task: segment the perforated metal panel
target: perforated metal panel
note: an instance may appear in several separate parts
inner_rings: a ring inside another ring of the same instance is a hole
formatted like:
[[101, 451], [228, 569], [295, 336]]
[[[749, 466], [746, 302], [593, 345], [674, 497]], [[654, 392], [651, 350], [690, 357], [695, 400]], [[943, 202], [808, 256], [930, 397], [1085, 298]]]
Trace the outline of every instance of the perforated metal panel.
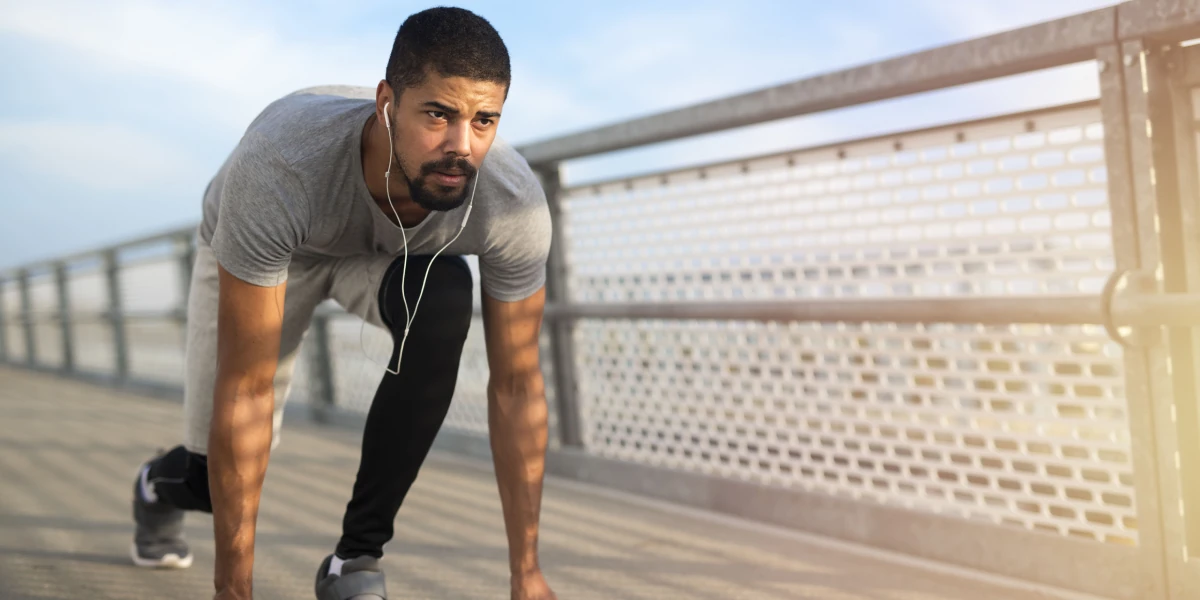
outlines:
[[993, 123], [970, 129], [944, 129], [908, 136], [653, 176], [569, 190], [564, 205], [573, 298], [578, 301], [637, 301], [769, 298], [985, 295], [1098, 292], [1112, 267], [1101, 128], [1095, 107]]
[[84, 372], [109, 375], [115, 373], [116, 367], [116, 353], [112, 325], [108, 322], [95, 319], [74, 321], [72, 330], [75, 352], [75, 365], [77, 370]]
[[488, 431], [487, 394], [487, 386], [490, 370], [488, 366], [482, 317], [475, 317], [472, 323], [463, 353], [459, 379], [456, 385], [455, 399], [446, 420], [446, 427], [457, 431], [486, 435]]
[[587, 396], [588, 448], [611, 457], [858, 498], [1109, 541], [1131, 543], [1136, 537], [1128, 437], [1118, 349], [1098, 329], [1089, 327], [801, 324], [778, 326], [745, 323], [645, 322], [636, 323], [583, 322], [575, 333], [582, 364], [581, 384]]
[[63, 366], [65, 358], [63, 349], [61, 328], [57, 322], [51, 322], [45, 319], [36, 321], [34, 325], [36, 363], [41, 367], [58, 368]]
[[34, 317], [40, 320], [56, 317], [59, 312], [59, 304], [56, 283], [52, 273], [43, 273], [29, 278], [29, 288], [32, 311]]
[[178, 261], [171, 257], [138, 264], [122, 266], [119, 277], [122, 307], [124, 311], [135, 314], [140, 313], [170, 311], [184, 305]]
[[104, 272], [97, 270], [89, 270], [72, 273], [68, 279], [68, 289], [69, 301], [73, 315], [84, 317], [94, 317], [106, 311], [109, 305], [106, 279]]
[[129, 345], [129, 364], [130, 374], [140, 379], [164, 383], [184, 385], [185, 328], [173, 319], [152, 319], [140, 318], [126, 323], [126, 338]]
[[72, 331], [76, 368], [81, 371], [100, 374], [114, 374], [116, 357], [112, 326], [105, 314], [109, 307], [106, 274], [101, 270], [99, 261], [93, 261], [89, 268], [70, 272], [68, 279], [68, 299], [72, 312]]
[[329, 320], [329, 351], [338, 406], [344, 409], [366, 414], [378, 385], [384, 373], [384, 365], [387, 361], [387, 353], [390, 348], [390, 337], [385, 331], [366, 325], [355, 317], [349, 315]]
[[3, 304], [3, 309], [5, 317], [5, 331], [0, 333], [6, 336], [7, 359], [14, 362], [22, 362], [26, 360], [27, 356], [25, 337], [22, 318], [22, 310], [19, 281], [15, 280], [5, 281], [3, 287], [0, 291], [0, 300]]
[[32, 310], [30, 314], [34, 320], [33, 329], [35, 340], [35, 363], [43, 367], [60, 368], [64, 363], [61, 327], [58, 320], [59, 306], [56, 283], [52, 273], [46, 272], [29, 277], [29, 292]]
[[5, 336], [5, 348], [6, 352], [5, 359], [14, 362], [22, 362], [25, 360], [26, 352], [24, 344], [24, 335], [20, 325], [11, 323], [12, 319], [11, 316], [0, 333], [0, 335]]
[[[1137, 530], [1120, 349], [1094, 327], [837, 324], [767, 325], [743, 322], [583, 321], [575, 329], [587, 446], [590, 452], [632, 461], [798, 488], [1111, 543], [1136, 544]], [[1112, 268], [1101, 126], [1094, 106], [672, 173], [569, 190], [564, 208], [572, 293], [576, 301], [692, 301], [738, 299], [1070, 294], [1098, 292]]]

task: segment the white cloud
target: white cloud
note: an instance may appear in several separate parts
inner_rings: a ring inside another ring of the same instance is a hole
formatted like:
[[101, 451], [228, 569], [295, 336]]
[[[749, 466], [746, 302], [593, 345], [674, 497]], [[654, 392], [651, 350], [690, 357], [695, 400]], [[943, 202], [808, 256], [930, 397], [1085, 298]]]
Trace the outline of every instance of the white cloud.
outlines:
[[0, 121], [0, 155], [3, 161], [31, 174], [75, 182], [85, 190], [114, 191], [163, 190], [165, 186], [187, 185], [194, 189], [197, 184], [203, 185], [205, 175], [192, 156], [159, 137], [136, 131], [122, 125], [56, 121], [8, 122]]
[[513, 144], [563, 134], [562, 124], [576, 122], [580, 117], [596, 110], [595, 104], [582, 95], [572, 93], [571, 87], [537, 69], [535, 65], [514, 57], [512, 61], [512, 81], [510, 93], [505, 105], [500, 134]]
[[833, 49], [836, 54], [832, 56], [823, 56], [827, 59], [832, 58], [845, 64], [858, 61], [865, 57], [879, 57], [883, 50], [884, 32], [862, 21], [856, 21], [844, 18], [829, 19], [821, 25], [836, 41]]
[[168, 82], [198, 85], [209, 99], [202, 103], [216, 120], [241, 127], [268, 102], [295, 89], [323, 84], [344, 83], [374, 85], [382, 76], [387, 48], [380, 49], [367, 42], [339, 39], [297, 41], [283, 37], [272, 25], [272, 15], [253, 12], [234, 3], [207, 3], [202, 7], [184, 3], [157, 3], [144, 0], [121, 0], [101, 3], [83, 0], [60, 0], [37, 2], [3, 2], [0, 32], [51, 42], [72, 50], [73, 55], [92, 62], [99, 68], [129, 71], [159, 77]]
[[[702, 43], [725, 27], [730, 26], [736, 21], [722, 11], [708, 9], [679, 14], [652, 13], [641, 11], [609, 23], [597, 23], [583, 34], [573, 38], [562, 51], [582, 67], [579, 71], [580, 78], [587, 82], [605, 84], [626, 78], [631, 75], [652, 73], [669, 77], [681, 71], [687, 73], [688, 69], [664, 68], [694, 59], [703, 52]], [[737, 53], [737, 48], [729, 47], [728, 52]]]
[[596, 23], [564, 45], [563, 54], [571, 59], [574, 77], [564, 82], [576, 95], [598, 95], [607, 98], [610, 114], [599, 117], [603, 121], [686, 105], [730, 95], [782, 80], [807, 69], [818, 70], [827, 57], [860, 54], [854, 45], [837, 43], [817, 56], [807, 44], [799, 40], [756, 39], [754, 21], [762, 16], [731, 5], [681, 12], [641, 10], [608, 23]]
[[1112, 0], [1055, 0], [1051, 3], [1044, 0], [974, 0], [966, 1], [928, 0], [917, 0], [917, 5], [929, 22], [938, 24], [952, 39], [960, 40], [983, 36], [1114, 5], [1120, 2]]

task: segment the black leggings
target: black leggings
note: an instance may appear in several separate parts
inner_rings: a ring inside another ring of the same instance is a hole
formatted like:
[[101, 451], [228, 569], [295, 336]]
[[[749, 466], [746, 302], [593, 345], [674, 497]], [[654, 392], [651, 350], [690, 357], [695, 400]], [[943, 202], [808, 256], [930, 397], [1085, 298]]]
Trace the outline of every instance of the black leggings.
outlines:
[[[464, 258], [440, 255], [430, 270], [425, 291], [410, 330], [398, 374], [385, 373], [372, 401], [364, 429], [358, 474], [343, 520], [343, 534], [336, 553], [346, 559], [367, 555], [380, 558], [383, 546], [393, 537], [395, 518], [447, 414], [455, 388], [462, 351], [472, 319], [473, 299], [473, 278]], [[156, 480], [155, 490], [160, 499], [181, 509], [212, 512], [207, 475], [207, 456], [191, 453], [180, 445], [150, 464], [149, 477]], [[400, 290], [402, 259], [391, 264], [379, 291], [379, 303], [384, 322], [393, 334], [395, 348], [390, 365], [394, 370], [406, 313]], [[411, 256], [408, 261], [405, 291], [410, 311], [415, 306], [430, 256]]]

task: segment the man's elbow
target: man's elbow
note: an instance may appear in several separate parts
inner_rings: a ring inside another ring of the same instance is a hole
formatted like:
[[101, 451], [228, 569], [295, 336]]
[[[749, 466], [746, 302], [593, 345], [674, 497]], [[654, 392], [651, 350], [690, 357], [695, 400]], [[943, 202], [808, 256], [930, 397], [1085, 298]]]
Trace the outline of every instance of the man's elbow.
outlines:
[[215, 389], [214, 404], [261, 404], [274, 401], [274, 377], [265, 375], [258, 375], [251, 373], [220, 373]]
[[501, 431], [513, 432], [518, 431], [545, 431], [548, 426], [548, 407], [546, 401], [543, 379], [540, 371], [531, 374], [518, 376], [499, 376], [492, 374], [489, 379], [488, 388], [488, 413], [490, 427], [495, 428], [499, 426]]
[[532, 370], [527, 372], [492, 373], [489, 378], [488, 387], [489, 396], [495, 399], [511, 402], [516, 401], [526, 401], [538, 398], [544, 398], [544, 381], [540, 370]]

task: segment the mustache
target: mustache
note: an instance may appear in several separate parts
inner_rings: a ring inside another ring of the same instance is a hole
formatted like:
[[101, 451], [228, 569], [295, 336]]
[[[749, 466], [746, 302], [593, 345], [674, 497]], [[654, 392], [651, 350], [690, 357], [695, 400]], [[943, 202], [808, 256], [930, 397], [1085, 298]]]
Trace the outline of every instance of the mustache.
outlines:
[[465, 175], [468, 178], [476, 174], [477, 169], [466, 158], [447, 157], [442, 160], [426, 163], [421, 166], [421, 176], [423, 177], [437, 171], [448, 173]]

